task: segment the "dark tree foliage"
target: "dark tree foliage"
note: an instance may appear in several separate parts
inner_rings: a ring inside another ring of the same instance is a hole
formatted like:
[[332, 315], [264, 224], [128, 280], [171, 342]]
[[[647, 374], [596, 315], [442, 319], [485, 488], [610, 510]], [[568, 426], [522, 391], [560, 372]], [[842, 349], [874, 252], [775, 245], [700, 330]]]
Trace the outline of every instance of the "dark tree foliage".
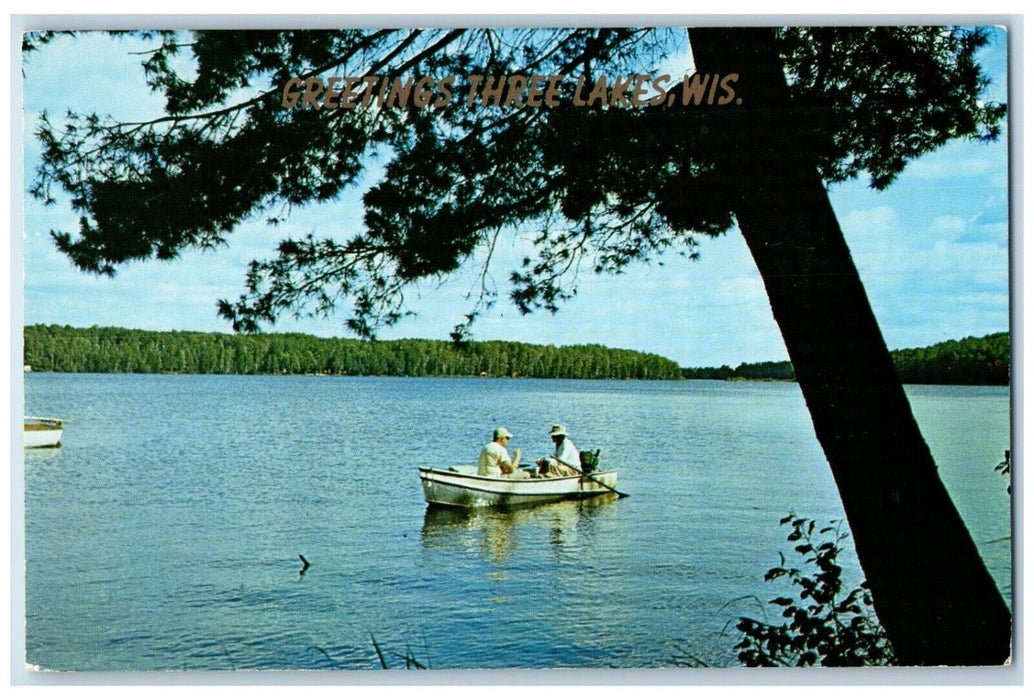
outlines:
[[[515, 226], [533, 232], [538, 256], [512, 272], [510, 296], [522, 311], [556, 308], [574, 293], [578, 269], [617, 273], [631, 262], [650, 260], [671, 247], [694, 256], [697, 234], [716, 235], [730, 229], [737, 188], [714, 167], [730, 154], [748, 156], [742, 120], [749, 111], [726, 108], [650, 109], [575, 107], [567, 94], [558, 108], [505, 108], [455, 99], [444, 109], [283, 109], [281, 87], [292, 77], [344, 75], [622, 75], [647, 72], [675, 45], [672, 32], [641, 29], [487, 30], [200, 31], [188, 37], [169, 32], [152, 32], [156, 47], [144, 63], [147, 84], [166, 96], [166, 115], [145, 123], [122, 123], [94, 115], [45, 116], [38, 135], [45, 149], [32, 194], [51, 202], [55, 186], [67, 193], [80, 216], [79, 232], [52, 232], [58, 246], [83, 270], [112, 275], [127, 260], [175, 257], [185, 247], [221, 246], [239, 223], [255, 215], [281, 221], [291, 206], [336, 199], [375, 159], [384, 164], [384, 175], [364, 194], [366, 230], [352, 233], [329, 223], [325, 232], [283, 240], [274, 258], [252, 264], [241, 299], [220, 302], [220, 311], [240, 330], [257, 330], [283, 313], [328, 314], [348, 299], [353, 304], [349, 328], [365, 336], [405, 315], [404, 291], [412, 281], [449, 274], [471, 256], [484, 262], [500, 234]], [[997, 138], [1004, 105], [977, 102], [985, 82], [973, 55], [987, 40], [983, 31], [937, 27], [785, 28], [776, 35], [796, 105], [795, 145], [813, 154], [827, 184], [868, 172], [873, 186], [888, 186], [911, 158], [956, 137]], [[176, 75], [172, 59], [186, 50], [195, 58], [198, 73], [191, 82]], [[486, 284], [472, 316], [492, 302], [496, 290]]]
[[690, 379], [705, 379], [726, 380], [736, 378], [736, 371], [728, 365], [723, 365], [720, 367], [700, 367], [682, 368], [682, 374], [683, 378]]
[[[155, 48], [145, 63], [146, 80], [166, 98], [166, 115], [134, 125], [88, 114], [45, 119], [38, 133], [44, 152], [31, 192], [46, 202], [63, 190], [80, 216], [78, 232], [53, 231], [56, 244], [81, 269], [109, 275], [128, 260], [174, 257], [186, 247], [221, 246], [241, 222], [256, 215], [284, 221], [292, 206], [335, 199], [375, 165], [375, 181], [365, 192], [363, 230], [342, 232], [332, 223], [311, 235], [284, 239], [271, 259], [253, 262], [240, 299], [218, 303], [236, 330], [255, 331], [284, 314], [327, 314], [349, 303], [348, 327], [363, 336], [403, 318], [405, 293], [415, 281], [441, 278], [467, 265], [480, 270], [480, 290], [457, 338], [498, 295], [487, 266], [501, 236], [529, 235], [536, 249], [510, 277], [509, 296], [521, 311], [555, 310], [575, 292], [578, 272], [614, 273], [672, 250], [696, 257], [696, 235], [718, 235], [737, 224], [754, 258], [840, 493], [877, 609], [902, 664], [999, 664], [1010, 652], [1010, 615], [940, 480], [907, 401], [825, 190], [829, 185], [865, 173], [876, 188], [889, 186], [910, 160], [954, 138], [996, 139], [1006, 106], [981, 99], [986, 80], [974, 57], [989, 35], [979, 28], [889, 26], [796, 28], [689, 28], [686, 33], [701, 75], [738, 75], [733, 103], [631, 109], [612, 102], [577, 108], [569, 96], [556, 107], [532, 109], [457, 101], [440, 108], [283, 109], [280, 90], [291, 77], [453, 75], [651, 75], [678, 33], [645, 29], [376, 30], [153, 33]], [[185, 50], [194, 58], [197, 73], [188, 80], [175, 73], [172, 58]]]
[[161, 332], [105, 327], [78, 328], [50, 325], [34, 325], [24, 328], [24, 361], [33, 371], [111, 373], [258, 374], [314, 374], [360, 376], [383, 376], [520, 377], [576, 379], [674, 379], [680, 377], [677, 363], [654, 354], [590, 345], [557, 347], [505, 341], [470, 342], [461, 346], [445, 341], [414, 339], [383, 341], [315, 337], [307, 334], [227, 334], [171, 331]]
[[[993, 334], [979, 338], [970, 337], [938, 343], [928, 347], [893, 350], [891, 356], [902, 382], [908, 384], [979, 385], [1009, 385], [1011, 358], [1009, 332]], [[795, 380], [793, 365], [789, 362], [740, 363], [735, 369], [726, 366], [682, 368], [683, 378], [698, 379]]]
[[978, 338], [971, 337], [947, 341], [923, 348], [912, 348], [893, 351], [892, 356], [903, 382], [921, 384], [955, 384], [1008, 385], [1010, 381], [1011, 353], [1010, 333], [998, 333]]

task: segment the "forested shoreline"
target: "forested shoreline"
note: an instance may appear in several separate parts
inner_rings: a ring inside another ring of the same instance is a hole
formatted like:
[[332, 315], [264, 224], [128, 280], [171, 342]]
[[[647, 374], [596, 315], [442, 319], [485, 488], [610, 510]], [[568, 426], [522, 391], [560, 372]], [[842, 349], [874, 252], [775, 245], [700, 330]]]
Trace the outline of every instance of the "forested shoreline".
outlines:
[[256, 374], [315, 374], [357, 376], [469, 376], [610, 379], [679, 379], [682, 372], [677, 363], [658, 355], [605, 347], [601, 345], [555, 346], [502, 341], [469, 342], [459, 347], [447, 341], [416, 339], [369, 341], [345, 338], [323, 338], [297, 333], [228, 334], [181, 331], [160, 332], [107, 327], [78, 328], [54, 325], [31, 325], [24, 328], [24, 364], [34, 371], [107, 373]]
[[[108, 327], [79, 328], [54, 325], [31, 325], [24, 328], [24, 363], [34, 371], [112, 373], [267, 374], [316, 374], [358, 376], [473, 376], [602, 379], [697, 379], [795, 381], [793, 366], [787, 361], [743, 363], [735, 367], [680, 368], [676, 362], [658, 355], [596, 345], [558, 346], [502, 341], [471, 342], [459, 347], [446, 341], [419, 339], [368, 341], [345, 338], [323, 338], [297, 333], [244, 335], [179, 331], [158, 332]], [[973, 338], [946, 341], [927, 347], [891, 351], [891, 356], [904, 384], [1008, 385], [1011, 350], [1008, 332]]]
[[[1007, 331], [977, 338], [971, 337], [939, 343], [927, 347], [904, 349], [891, 351], [891, 356], [902, 382], [906, 384], [1003, 385], [1008, 385], [1010, 376], [1010, 337]], [[742, 363], [734, 369], [727, 365], [720, 367], [682, 368], [683, 378], [696, 379], [795, 381], [794, 369], [790, 362], [770, 362]]]

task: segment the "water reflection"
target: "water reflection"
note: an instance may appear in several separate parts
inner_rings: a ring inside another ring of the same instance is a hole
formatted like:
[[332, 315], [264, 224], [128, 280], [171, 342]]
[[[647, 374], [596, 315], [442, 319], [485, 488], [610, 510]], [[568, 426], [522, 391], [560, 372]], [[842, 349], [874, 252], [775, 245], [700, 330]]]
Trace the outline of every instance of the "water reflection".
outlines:
[[421, 542], [426, 547], [458, 547], [465, 550], [475, 550], [489, 562], [498, 565], [504, 564], [519, 547], [521, 535], [539, 539], [542, 533], [547, 533], [546, 539], [551, 547], [558, 552], [577, 543], [580, 537], [589, 536], [597, 530], [593, 521], [612, 515], [617, 497], [613, 494], [607, 494], [581, 501], [566, 501], [507, 510], [486, 508], [480, 509], [462, 509], [428, 506], [421, 531]]

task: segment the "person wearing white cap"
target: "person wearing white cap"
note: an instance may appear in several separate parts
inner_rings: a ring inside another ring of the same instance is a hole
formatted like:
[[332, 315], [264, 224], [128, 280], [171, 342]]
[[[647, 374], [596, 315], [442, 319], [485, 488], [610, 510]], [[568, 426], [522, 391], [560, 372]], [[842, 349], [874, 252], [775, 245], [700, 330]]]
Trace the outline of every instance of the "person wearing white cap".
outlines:
[[516, 447], [512, 461], [505, 447], [513, 436], [506, 428], [500, 426], [493, 431], [493, 440], [482, 449], [478, 462], [478, 474], [484, 476], [500, 476], [517, 479], [530, 477], [527, 472], [518, 468], [521, 451]]
[[580, 473], [581, 465], [579, 451], [570, 438], [564, 425], [558, 424], [552, 426], [550, 436], [554, 443], [555, 449], [553, 456], [541, 458], [536, 462], [539, 467], [539, 473], [551, 476], [572, 476]]

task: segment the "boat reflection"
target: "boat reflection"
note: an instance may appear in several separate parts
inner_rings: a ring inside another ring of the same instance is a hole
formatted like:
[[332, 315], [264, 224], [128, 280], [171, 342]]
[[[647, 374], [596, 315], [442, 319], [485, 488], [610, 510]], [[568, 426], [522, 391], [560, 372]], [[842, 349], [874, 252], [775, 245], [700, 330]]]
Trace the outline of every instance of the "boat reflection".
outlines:
[[618, 499], [614, 494], [605, 494], [598, 497], [577, 501], [566, 501], [506, 510], [489, 508], [461, 509], [429, 505], [426, 510], [421, 535], [421, 543], [426, 547], [451, 547], [467, 550], [476, 550], [488, 561], [495, 564], [505, 563], [520, 544], [522, 537], [531, 540], [546, 541], [557, 550], [575, 544], [579, 537], [596, 531], [599, 519], [610, 515], [616, 511], [612, 504]]

